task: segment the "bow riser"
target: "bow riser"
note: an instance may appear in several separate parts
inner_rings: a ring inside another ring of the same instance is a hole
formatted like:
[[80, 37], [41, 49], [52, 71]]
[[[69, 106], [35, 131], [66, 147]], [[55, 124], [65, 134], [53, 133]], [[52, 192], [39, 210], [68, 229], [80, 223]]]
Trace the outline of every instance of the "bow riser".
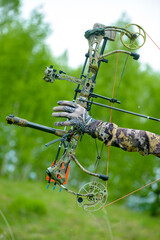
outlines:
[[[92, 93], [94, 89], [95, 85], [95, 82], [98, 70], [100, 65], [100, 60], [98, 63], [98, 60], [99, 54], [98, 54], [100, 46], [101, 43], [104, 38], [104, 34], [100, 35], [97, 36], [97, 31], [94, 31], [94, 35], [93, 32], [89, 37], [88, 35], [89, 51], [89, 66], [87, 70], [87, 74], [84, 78], [84, 79], [81, 83], [82, 88], [79, 95], [77, 99], [74, 101], [87, 109], [88, 109], [88, 105], [84, 100], [88, 101], [90, 97], [90, 93]], [[76, 140], [75, 139], [71, 139], [70, 143], [65, 155], [67, 155], [66, 161], [73, 159], [74, 159], [76, 163], [78, 166], [80, 165], [77, 159], [73, 157], [75, 155], [78, 142], [81, 137], [81, 133], [77, 133], [78, 136]], [[52, 176], [56, 177], [56, 167], [52, 167], [47, 170], [48, 171], [49, 171]], [[102, 55], [105, 49], [106, 42], [106, 37], [103, 45], [102, 46], [100, 53]], [[91, 173], [86, 170], [85, 170], [81, 167], [82, 170], [88, 174], [91, 175]], [[106, 175], [104, 178], [100, 178], [106, 181], [108, 178]], [[96, 174], [93, 176], [98, 177], [101, 175]], [[90, 59], [90, 55], [94, 56]], [[94, 44], [95, 48], [92, 48]], [[82, 71], [85, 71], [84, 67]], [[85, 65], [87, 65], [86, 62]], [[88, 77], [91, 76], [90, 78]]]

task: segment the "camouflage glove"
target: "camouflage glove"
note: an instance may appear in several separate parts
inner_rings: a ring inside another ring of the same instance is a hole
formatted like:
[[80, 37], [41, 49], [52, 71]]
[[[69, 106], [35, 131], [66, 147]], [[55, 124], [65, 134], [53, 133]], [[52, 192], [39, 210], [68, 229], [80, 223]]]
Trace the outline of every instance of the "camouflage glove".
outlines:
[[58, 104], [61, 105], [53, 108], [54, 113], [51, 115], [54, 117], [64, 117], [68, 118], [68, 121], [63, 121], [57, 122], [56, 121], [55, 126], [72, 126], [79, 130], [83, 132], [87, 132], [91, 123], [93, 123], [95, 120], [90, 116], [89, 115], [86, 109], [78, 104], [68, 101], [59, 101]]

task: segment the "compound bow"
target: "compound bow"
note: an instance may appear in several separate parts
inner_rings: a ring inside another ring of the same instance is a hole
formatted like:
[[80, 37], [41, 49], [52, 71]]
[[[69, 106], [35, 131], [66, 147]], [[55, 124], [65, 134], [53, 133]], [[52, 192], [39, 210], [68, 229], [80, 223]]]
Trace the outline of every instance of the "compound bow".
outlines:
[[[75, 90], [75, 93], [73, 101], [84, 107], [89, 111], [93, 103], [105, 107], [112, 108], [116, 110], [125, 112], [154, 120], [160, 121], [159, 119], [157, 119], [120, 109], [90, 101], [91, 97], [98, 98], [102, 98], [111, 102], [119, 104], [120, 102], [115, 98], [110, 98], [97, 94], [93, 93], [98, 72], [101, 62], [107, 63], [109, 61], [105, 58], [111, 54], [120, 53], [131, 55], [136, 61], [139, 57], [139, 54], [133, 52], [121, 50], [117, 50], [110, 52], [104, 54], [105, 48], [107, 41], [115, 41], [117, 33], [120, 33], [120, 39], [123, 45], [129, 49], [136, 50], [144, 45], [146, 38], [145, 31], [138, 25], [134, 24], [130, 24], [123, 28], [112, 26], [107, 26], [95, 23], [92, 30], [85, 31], [85, 37], [88, 41], [89, 47], [88, 53], [86, 53], [84, 65], [82, 70], [80, 78], [73, 77], [60, 70], [59, 72], [51, 66], [46, 68], [45, 72], [44, 81], [53, 83], [56, 80], [66, 80], [79, 84]], [[29, 127], [51, 133], [60, 137], [60, 138], [47, 144], [47, 146], [55, 142], [60, 141], [60, 143], [56, 157], [51, 167], [47, 168], [48, 182], [53, 181], [55, 185], [58, 184], [63, 189], [72, 194], [77, 195], [78, 205], [89, 211], [95, 211], [101, 208], [105, 205], [107, 198], [107, 189], [102, 183], [98, 183], [95, 181], [85, 184], [77, 194], [64, 186], [67, 181], [69, 171], [70, 161], [74, 161], [79, 168], [86, 173], [94, 177], [107, 181], [108, 180], [108, 176], [91, 172], [87, 170], [80, 164], [75, 155], [78, 142], [82, 134], [82, 131], [72, 128], [68, 132], [66, 128], [63, 130], [55, 129], [34, 123], [11, 115], [5, 119], [7, 119], [8, 123], [25, 127]], [[62, 145], [64, 148], [64, 152], [60, 160], [58, 162], [58, 158]], [[83, 75], [87, 67], [87, 74]], [[137, 29], [133, 33], [133, 28]]]

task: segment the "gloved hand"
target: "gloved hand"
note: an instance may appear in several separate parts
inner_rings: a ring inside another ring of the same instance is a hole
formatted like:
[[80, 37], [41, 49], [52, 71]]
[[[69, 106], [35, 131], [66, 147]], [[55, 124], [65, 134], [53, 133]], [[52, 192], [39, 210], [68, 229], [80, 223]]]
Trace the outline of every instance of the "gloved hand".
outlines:
[[63, 121], [57, 122], [56, 121], [55, 126], [74, 126], [75, 128], [84, 132], [86, 132], [89, 127], [90, 123], [94, 122], [95, 120], [90, 116], [89, 115], [86, 109], [78, 104], [68, 101], [60, 101], [57, 103], [61, 106], [54, 107], [53, 110], [54, 111], [52, 115], [54, 117], [64, 117], [68, 118], [68, 121]]

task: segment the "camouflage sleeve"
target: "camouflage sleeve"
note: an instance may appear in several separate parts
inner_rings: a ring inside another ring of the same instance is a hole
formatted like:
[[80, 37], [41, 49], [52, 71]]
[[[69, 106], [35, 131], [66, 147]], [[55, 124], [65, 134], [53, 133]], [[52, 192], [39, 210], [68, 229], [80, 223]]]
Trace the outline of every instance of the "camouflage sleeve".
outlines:
[[104, 122], [97, 120], [95, 120], [89, 127], [88, 132], [93, 138], [97, 138], [105, 143], [106, 146], [114, 146], [122, 149], [129, 152], [138, 152], [142, 155], [144, 156], [150, 154], [152, 154], [158, 157], [160, 157], [160, 136], [150, 132], [141, 130], [137, 130], [125, 128], [121, 128], [116, 125], [116, 124], [112, 123]]

